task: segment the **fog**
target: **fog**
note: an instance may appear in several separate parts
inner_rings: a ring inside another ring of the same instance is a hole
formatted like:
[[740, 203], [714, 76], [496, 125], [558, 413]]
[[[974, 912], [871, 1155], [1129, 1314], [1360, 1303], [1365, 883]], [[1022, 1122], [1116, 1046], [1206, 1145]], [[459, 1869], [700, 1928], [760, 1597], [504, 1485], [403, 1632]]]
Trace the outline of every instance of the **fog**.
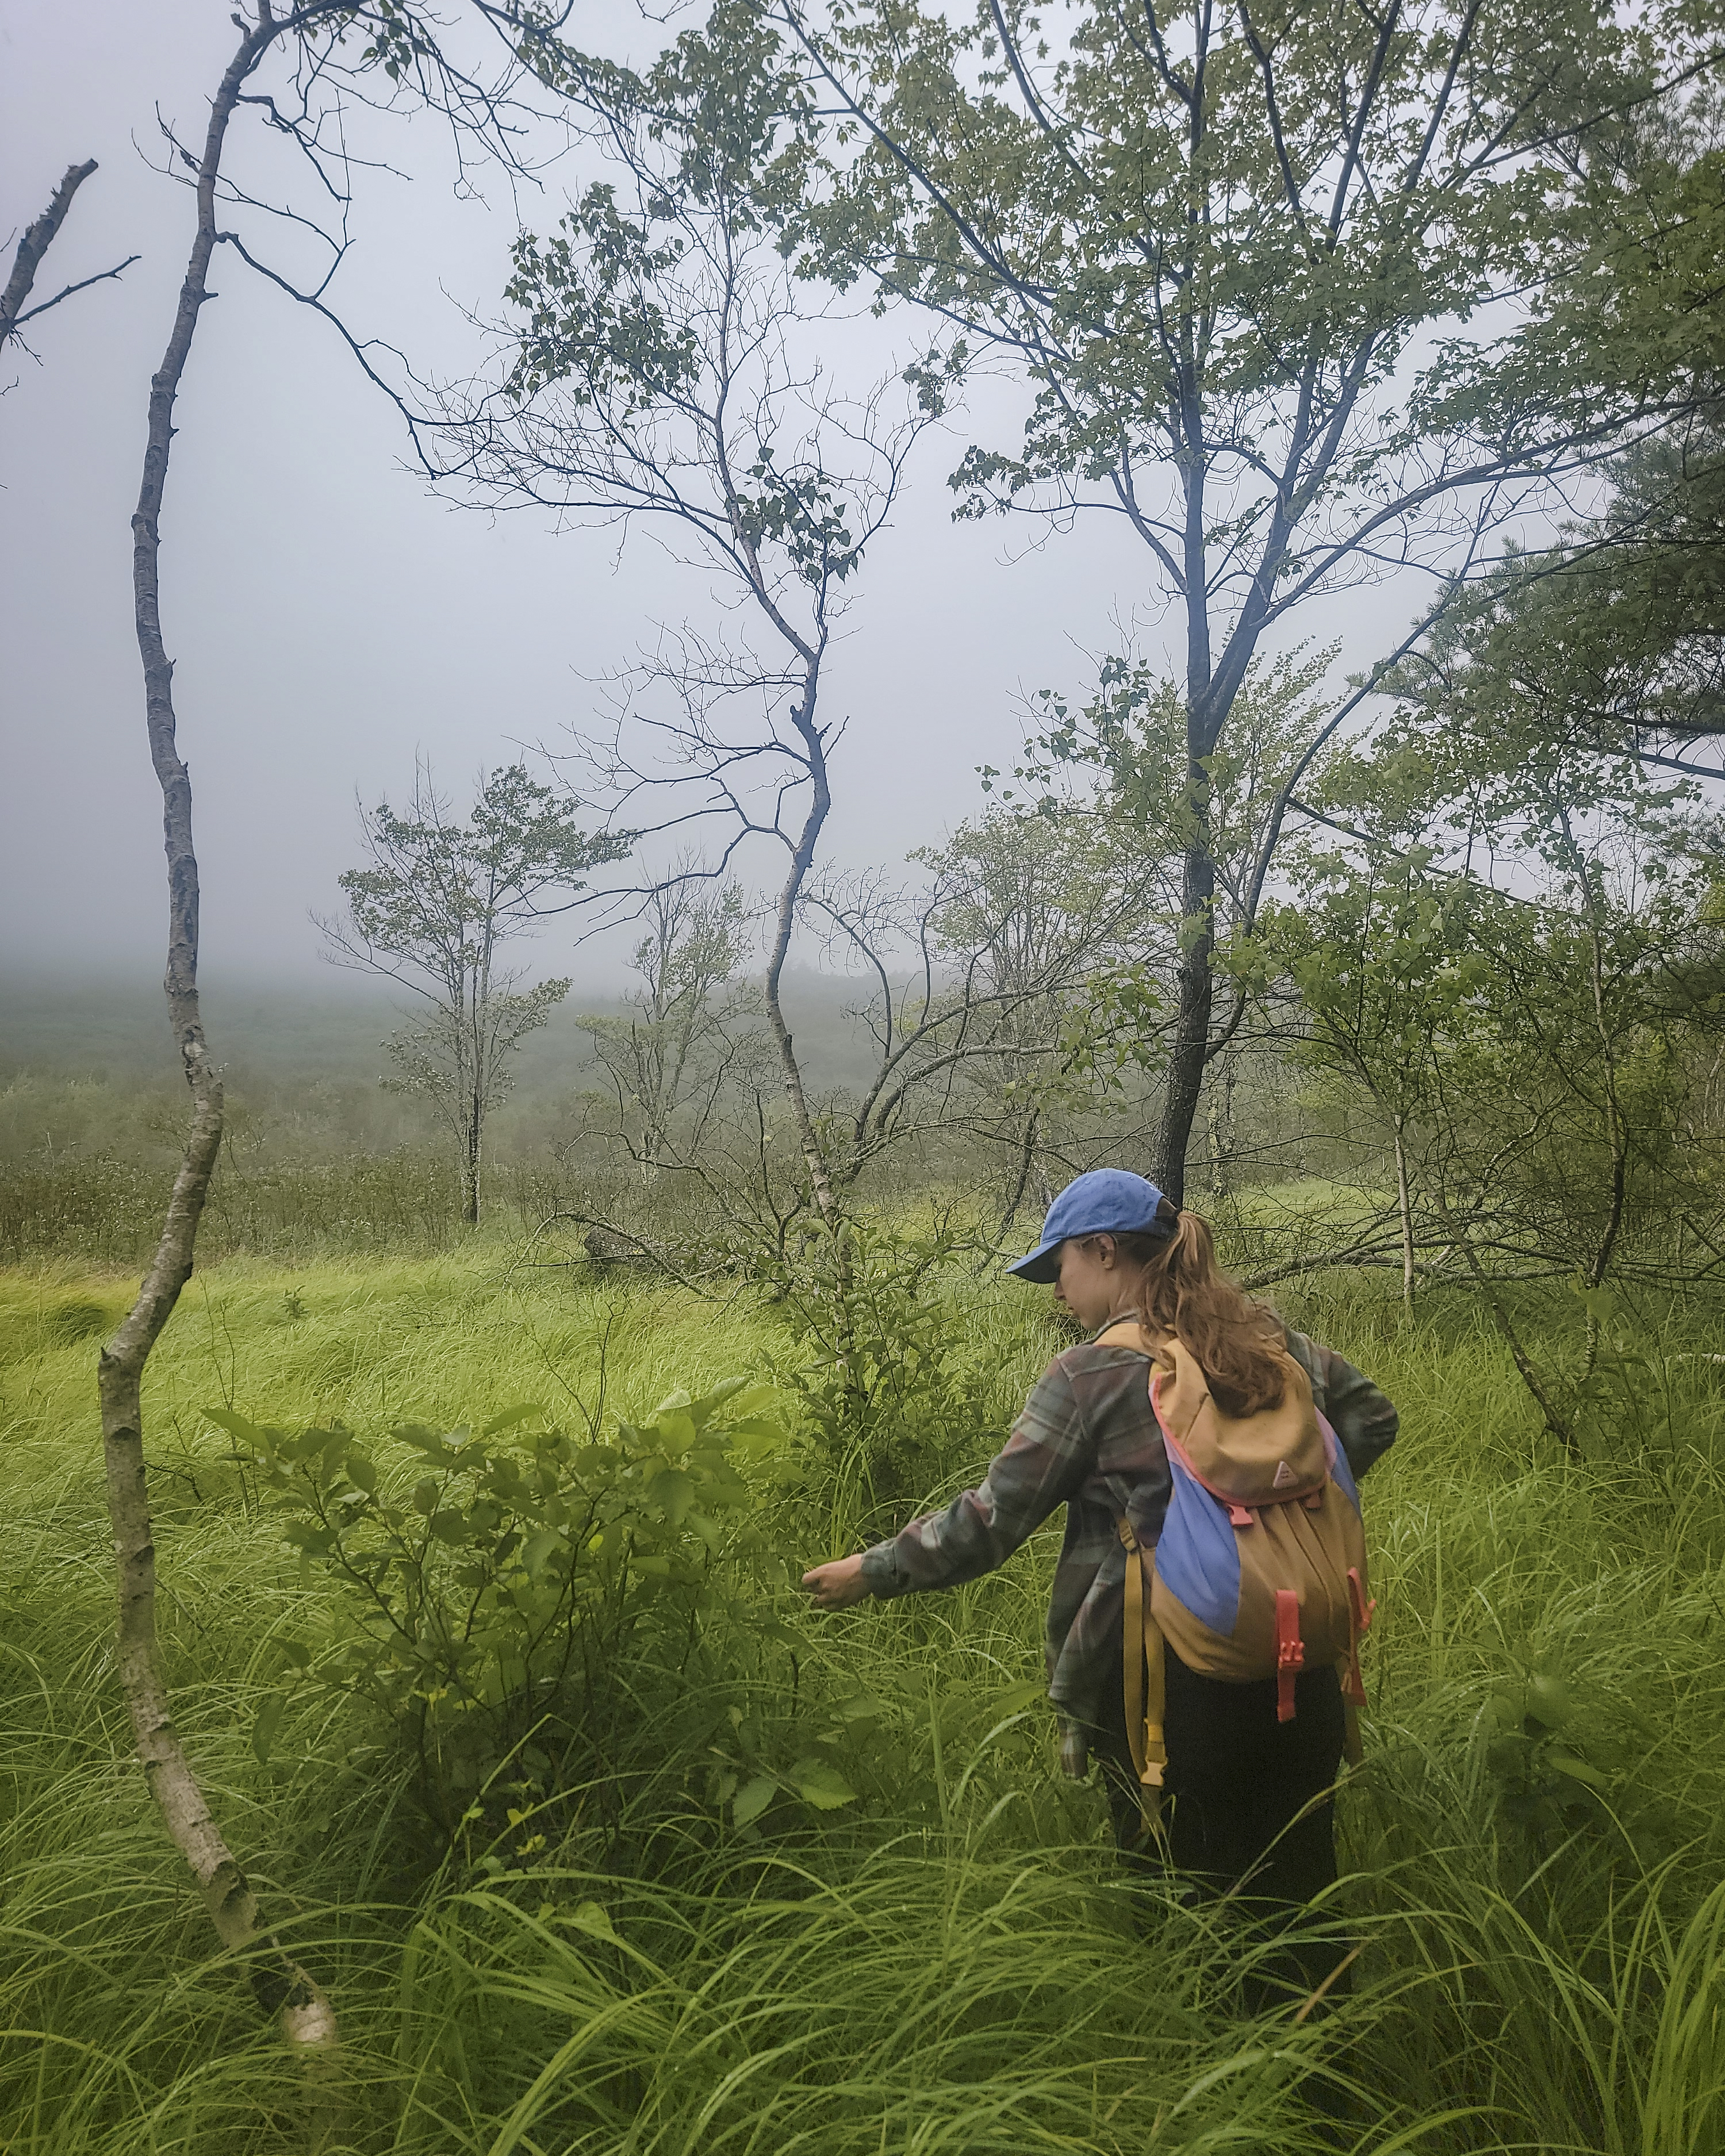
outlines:
[[[404, 795], [419, 757], [459, 798], [475, 773], [592, 717], [597, 676], [624, 665], [655, 620], [711, 619], [707, 583], [639, 532], [552, 530], [547, 519], [491, 518], [437, 498], [405, 467], [400, 423], [327, 328], [222, 252], [182, 395], [163, 527], [163, 618], [197, 806], [208, 963], [229, 981], [304, 980], [317, 966], [312, 911], [334, 906], [337, 874], [357, 859], [355, 799]], [[151, 978], [160, 964], [163, 920], [158, 795], [146, 754], [130, 588], [130, 532], [150, 378], [167, 332], [192, 224], [190, 195], [145, 162], [161, 156], [155, 112], [196, 130], [234, 38], [226, 0], [8, 0], [0, 20], [0, 218], [15, 231], [39, 213], [69, 162], [99, 159], [38, 280], [38, 299], [136, 252], [143, 259], [33, 326], [30, 355], [11, 356], [0, 403], [6, 783], [0, 805], [0, 964], [62, 979]], [[984, 386], [968, 423], [925, 444], [900, 514], [870, 554], [827, 696], [850, 727], [835, 761], [834, 857], [848, 866], [892, 864], [981, 805], [975, 766], [1010, 762], [1029, 695], [1045, 685], [1078, 688], [1132, 616], [1154, 646], [1144, 552], [1114, 521], [1094, 516], [1035, 550], [1015, 526], [953, 524], [945, 478], [972, 431], [1010, 439], [1011, 393]], [[357, 174], [354, 247], [334, 293], [349, 321], [438, 367], [472, 350], [463, 310], [494, 310], [518, 210], [501, 186], [484, 202], [455, 198], [445, 140], [429, 126], [391, 125], [388, 152], [405, 174]], [[575, 948], [567, 924], [549, 927], [533, 957], [596, 993], [617, 985], [626, 937]], [[1413, 606], [1379, 591], [1301, 624], [1302, 633], [1343, 636], [1356, 662]], [[879, 330], [837, 326], [823, 345], [840, 382], [853, 361], [872, 373]], [[276, 172], [249, 121], [235, 168], [264, 185]], [[562, 173], [519, 213], [542, 229], [561, 208]]]

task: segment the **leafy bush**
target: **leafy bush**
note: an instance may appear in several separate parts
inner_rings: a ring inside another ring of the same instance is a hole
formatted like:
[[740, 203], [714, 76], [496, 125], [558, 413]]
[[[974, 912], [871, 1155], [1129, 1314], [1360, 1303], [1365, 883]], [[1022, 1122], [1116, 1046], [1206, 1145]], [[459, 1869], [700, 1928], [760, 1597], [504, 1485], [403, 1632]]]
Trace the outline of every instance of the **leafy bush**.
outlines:
[[799, 1353], [781, 1373], [801, 1402], [817, 1455], [834, 1481], [834, 1509], [859, 1517], [872, 1532], [901, 1524], [912, 1502], [944, 1480], [956, 1439], [964, 1439], [967, 1454], [992, 1419], [987, 1380], [959, 1356], [963, 1336], [942, 1293], [942, 1276], [965, 1244], [947, 1222], [921, 1234], [852, 1219], [809, 1240], [801, 1265], [785, 1269], [776, 1282]]
[[[783, 1440], [762, 1388], [734, 1378], [697, 1399], [675, 1392], [641, 1425], [619, 1421], [611, 1443], [569, 1435], [531, 1404], [505, 1411], [477, 1433], [404, 1424], [391, 1432], [398, 1464], [388, 1464], [345, 1425], [285, 1434], [222, 1409], [204, 1411], [249, 1455], [279, 1507], [286, 1541], [341, 1589], [323, 1638], [282, 1642], [297, 1681], [334, 1688], [364, 1703], [410, 1753], [416, 1800], [442, 1845], [489, 1841], [504, 1802], [513, 1820], [583, 1780], [624, 1702], [625, 1661], [648, 1635], [685, 1660], [704, 1615], [716, 1605], [737, 1607], [738, 1583], [763, 1544], [743, 1463], [768, 1472]], [[264, 1701], [253, 1741], [265, 1756], [286, 1697], [278, 1691]]]

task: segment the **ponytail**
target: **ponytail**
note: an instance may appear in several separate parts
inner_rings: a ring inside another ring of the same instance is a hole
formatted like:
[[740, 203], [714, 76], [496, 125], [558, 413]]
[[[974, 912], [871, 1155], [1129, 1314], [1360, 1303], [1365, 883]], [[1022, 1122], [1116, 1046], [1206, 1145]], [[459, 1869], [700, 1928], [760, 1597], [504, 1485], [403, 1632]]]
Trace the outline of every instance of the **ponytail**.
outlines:
[[1175, 1336], [1200, 1367], [1219, 1410], [1231, 1418], [1242, 1418], [1280, 1404], [1286, 1384], [1285, 1335], [1274, 1312], [1250, 1296], [1217, 1265], [1211, 1229], [1199, 1216], [1175, 1208], [1164, 1197], [1153, 1231], [1115, 1238], [1124, 1252], [1145, 1264], [1137, 1312], [1147, 1330], [1158, 1337]]

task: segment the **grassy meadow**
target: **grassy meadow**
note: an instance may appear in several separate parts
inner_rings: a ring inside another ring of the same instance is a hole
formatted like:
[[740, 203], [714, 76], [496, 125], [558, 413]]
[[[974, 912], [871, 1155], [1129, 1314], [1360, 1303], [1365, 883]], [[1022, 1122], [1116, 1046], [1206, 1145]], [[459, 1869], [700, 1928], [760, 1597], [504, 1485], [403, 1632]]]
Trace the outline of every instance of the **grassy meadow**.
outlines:
[[[4, 1535], [5, 1812], [0, 1831], [0, 2146], [10, 2156], [331, 2148], [449, 2156], [530, 2152], [848, 2152], [1596, 2150], [1640, 2156], [1725, 2148], [1725, 1410], [1699, 1327], [1620, 1343], [1612, 1435], [1570, 1460], [1543, 1438], [1506, 1354], [1461, 1306], [1408, 1322], [1373, 1291], [1286, 1305], [1383, 1380], [1404, 1409], [1403, 1438], [1366, 1488], [1380, 1615], [1370, 1644], [1368, 1759], [1343, 1798], [1345, 1881], [1322, 1922], [1359, 1942], [1352, 1993], [1327, 2014], [1242, 2016], [1233, 1986], [1255, 1949], [1230, 1918], [1117, 1875], [1096, 1792], [1057, 1779], [1053, 1722], [1038, 1702], [1040, 1612], [1059, 1521], [1000, 1573], [960, 1591], [816, 1621], [793, 1580], [855, 1531], [793, 1461], [757, 1486], [762, 1547], [746, 1618], [711, 1621], [691, 1660], [631, 1664], [608, 1789], [503, 1824], [439, 1856], [410, 1825], [400, 1759], [340, 1690], [295, 1681], [285, 1642], [347, 1621], [339, 1584], [288, 1548], [270, 1493], [204, 1409], [372, 1434], [388, 1476], [412, 1471], [384, 1435], [403, 1421], [467, 1425], [529, 1400], [583, 1428], [735, 1374], [782, 1374], [795, 1348], [772, 1307], [525, 1264], [501, 1237], [453, 1255], [285, 1265], [238, 1258], [198, 1273], [151, 1367], [146, 1401], [167, 1649], [181, 1724], [224, 1825], [284, 1935], [333, 1992], [343, 2024], [337, 2087], [307, 2092], [209, 1931], [135, 1771], [110, 1665], [111, 1589], [91, 1371], [127, 1281], [68, 1265], [0, 1276], [0, 1533]], [[983, 1411], [949, 1437], [944, 1486], [959, 1487], [993, 1445], [1055, 1338], [1039, 1295], [955, 1275], [942, 1291]], [[809, 1800], [809, 1757], [839, 1778]]]

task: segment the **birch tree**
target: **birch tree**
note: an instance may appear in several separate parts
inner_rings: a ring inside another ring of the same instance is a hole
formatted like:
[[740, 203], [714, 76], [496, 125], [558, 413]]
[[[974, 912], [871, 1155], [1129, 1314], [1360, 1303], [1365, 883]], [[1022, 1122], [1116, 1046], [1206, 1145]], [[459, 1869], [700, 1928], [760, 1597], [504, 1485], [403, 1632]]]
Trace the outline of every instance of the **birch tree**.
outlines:
[[[157, 1561], [146, 1475], [141, 1389], [146, 1367], [192, 1271], [198, 1229], [223, 1137], [224, 1106], [220, 1071], [206, 1038], [198, 983], [201, 896], [189, 770], [178, 747], [174, 678], [162, 622], [162, 521], [177, 426], [177, 402], [212, 288], [208, 279], [218, 245], [255, 261], [220, 213], [253, 203], [228, 175], [232, 125], [248, 103], [262, 109], [313, 169], [325, 198], [347, 210], [347, 170], [338, 110], [343, 100], [430, 102], [491, 155], [512, 159], [510, 136], [498, 124], [514, 62], [507, 54], [489, 82], [449, 62], [434, 20], [403, 0], [309, 0], [280, 13], [267, 0], [233, 18], [238, 38], [210, 101], [203, 137], [187, 144], [164, 126], [171, 175], [188, 187], [195, 208], [192, 239], [162, 358], [151, 384], [142, 471], [132, 526], [133, 612], [144, 680], [146, 734], [162, 803], [167, 902], [166, 993], [172, 1035], [192, 1099], [191, 1122], [158, 1241], [133, 1304], [99, 1358], [98, 1390], [118, 1590], [116, 1669], [142, 1768], [166, 1828], [192, 1873], [223, 1948], [249, 1962], [260, 2004], [280, 2014], [286, 2038], [308, 2056], [333, 2044], [336, 2021], [328, 1998], [265, 1923], [249, 1877], [220, 1827], [173, 1720], [156, 1624]], [[347, 241], [341, 218], [327, 241], [338, 264]], [[257, 87], [260, 70], [275, 63], [269, 89]]]

